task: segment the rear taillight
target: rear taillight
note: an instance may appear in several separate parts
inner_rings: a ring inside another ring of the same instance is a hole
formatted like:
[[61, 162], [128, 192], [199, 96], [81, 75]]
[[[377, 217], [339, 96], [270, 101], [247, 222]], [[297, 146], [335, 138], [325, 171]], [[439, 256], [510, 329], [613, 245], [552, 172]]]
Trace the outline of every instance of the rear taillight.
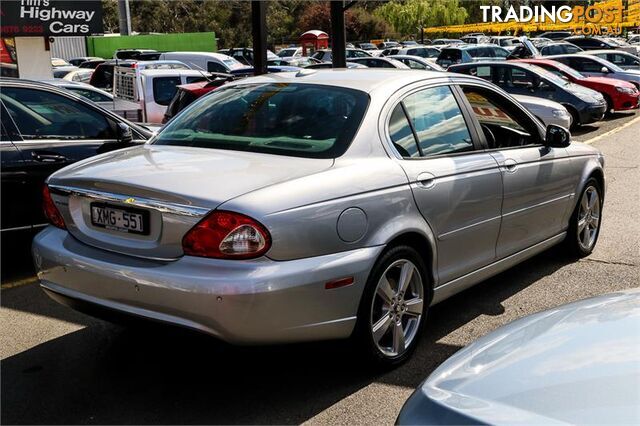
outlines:
[[66, 229], [64, 221], [51, 196], [49, 188], [46, 184], [43, 187], [43, 208], [45, 215], [50, 223], [55, 226], [62, 229]]
[[226, 211], [214, 211], [202, 220], [184, 236], [182, 243], [184, 253], [188, 255], [213, 258], [244, 259], [259, 257], [268, 251], [271, 245], [271, 238], [265, 227], [250, 217], [238, 213]]

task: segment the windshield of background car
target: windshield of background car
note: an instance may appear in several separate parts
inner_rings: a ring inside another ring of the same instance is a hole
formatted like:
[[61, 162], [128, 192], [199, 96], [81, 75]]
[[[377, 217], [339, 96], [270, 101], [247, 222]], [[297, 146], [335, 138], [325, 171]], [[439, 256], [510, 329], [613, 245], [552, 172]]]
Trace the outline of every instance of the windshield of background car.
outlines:
[[170, 122], [155, 140], [155, 144], [244, 151], [313, 158], [334, 158], [343, 154], [350, 144], [361, 122], [369, 102], [369, 97], [365, 92], [347, 88], [309, 84], [268, 83], [231, 86], [217, 91], [196, 102]]
[[297, 50], [297, 48], [293, 48], [295, 49], [282, 49], [277, 55], [280, 57], [287, 57], [294, 56]]

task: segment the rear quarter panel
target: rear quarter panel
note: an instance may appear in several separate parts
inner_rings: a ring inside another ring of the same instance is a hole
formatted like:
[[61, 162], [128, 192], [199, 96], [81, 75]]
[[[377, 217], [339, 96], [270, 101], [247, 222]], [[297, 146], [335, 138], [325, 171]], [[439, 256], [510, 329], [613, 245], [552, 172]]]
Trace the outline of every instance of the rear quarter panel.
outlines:
[[[257, 219], [267, 227], [271, 234], [273, 245], [266, 255], [275, 260], [286, 260], [316, 256], [372, 246], [384, 245], [396, 236], [406, 232], [417, 232], [429, 240], [434, 241], [428, 226], [417, 209], [405, 174], [399, 165], [388, 158], [378, 157], [369, 159], [337, 161], [332, 169], [258, 190], [226, 202], [218, 208], [241, 212]], [[342, 222], [345, 218], [340, 219], [341, 225], [346, 224], [350, 235], [345, 239], [345, 232], [338, 233], [338, 220], [346, 209], [359, 209], [358, 220]]]

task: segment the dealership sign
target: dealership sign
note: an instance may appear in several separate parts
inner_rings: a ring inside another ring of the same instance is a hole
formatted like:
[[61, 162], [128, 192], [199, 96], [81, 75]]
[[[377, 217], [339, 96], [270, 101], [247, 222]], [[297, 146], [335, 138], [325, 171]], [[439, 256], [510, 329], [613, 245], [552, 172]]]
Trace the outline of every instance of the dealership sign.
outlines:
[[88, 0], [1, 0], [0, 5], [0, 11], [1, 33], [3, 37], [18, 36], [83, 36], [102, 33], [103, 27], [102, 6], [101, 1]]

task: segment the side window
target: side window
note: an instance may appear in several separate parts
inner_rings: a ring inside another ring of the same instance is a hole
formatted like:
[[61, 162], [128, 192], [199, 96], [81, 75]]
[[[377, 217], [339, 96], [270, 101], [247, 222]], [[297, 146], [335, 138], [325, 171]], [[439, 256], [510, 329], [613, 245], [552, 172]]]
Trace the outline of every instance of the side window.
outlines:
[[102, 139], [116, 139], [115, 130], [108, 119], [96, 111], [76, 101], [57, 94], [42, 90], [11, 87], [3, 87], [0, 97], [14, 120], [21, 134], [24, 139], [45, 139], [62, 138], [71, 140]]
[[403, 100], [409, 119], [417, 138], [420, 154], [424, 156], [472, 151], [474, 148], [470, 134], [458, 104], [450, 88], [446, 86], [441, 86], [423, 90], [410, 95]]
[[545, 47], [545, 55], [553, 55], [562, 54], [563, 52], [562, 46], [556, 45], [553, 45]]
[[473, 48], [467, 50], [468, 55], [473, 58], [478, 57], [480, 54], [479, 50], [477, 48]]
[[517, 68], [511, 68], [511, 82], [514, 87], [527, 88], [532, 87], [536, 87], [539, 79], [531, 73], [521, 69]]
[[502, 58], [507, 58], [509, 54], [509, 52], [503, 49], [495, 48], [491, 50], [493, 50], [495, 57]]
[[413, 69], [424, 70], [426, 69], [426, 66], [414, 60], [409, 59], [405, 59], [401, 61]]
[[171, 101], [177, 90], [176, 86], [181, 84], [180, 77], [158, 77], [153, 79], [153, 91], [154, 99], [157, 104], [167, 106]]
[[368, 55], [363, 51], [355, 51], [356, 58], [357, 57], [369, 57], [369, 55]]
[[207, 71], [209, 72], [224, 73], [228, 72], [226, 68], [221, 64], [216, 62], [211, 61], [207, 61]]
[[515, 105], [509, 100], [494, 92], [484, 89], [473, 87], [463, 87], [463, 91], [472, 108], [474, 114], [480, 124], [490, 149], [509, 148], [536, 144], [540, 142], [536, 125]]
[[600, 73], [603, 66], [599, 63], [593, 60], [585, 58], [574, 58], [572, 62], [577, 64], [578, 71], [591, 72]]
[[572, 54], [572, 53], [576, 53], [580, 51], [582, 51], [579, 47], [572, 45], [565, 45], [565, 53]]
[[394, 146], [398, 152], [403, 158], [420, 157], [420, 152], [408, 120], [400, 103], [395, 108], [391, 116], [389, 124], [389, 133]]

